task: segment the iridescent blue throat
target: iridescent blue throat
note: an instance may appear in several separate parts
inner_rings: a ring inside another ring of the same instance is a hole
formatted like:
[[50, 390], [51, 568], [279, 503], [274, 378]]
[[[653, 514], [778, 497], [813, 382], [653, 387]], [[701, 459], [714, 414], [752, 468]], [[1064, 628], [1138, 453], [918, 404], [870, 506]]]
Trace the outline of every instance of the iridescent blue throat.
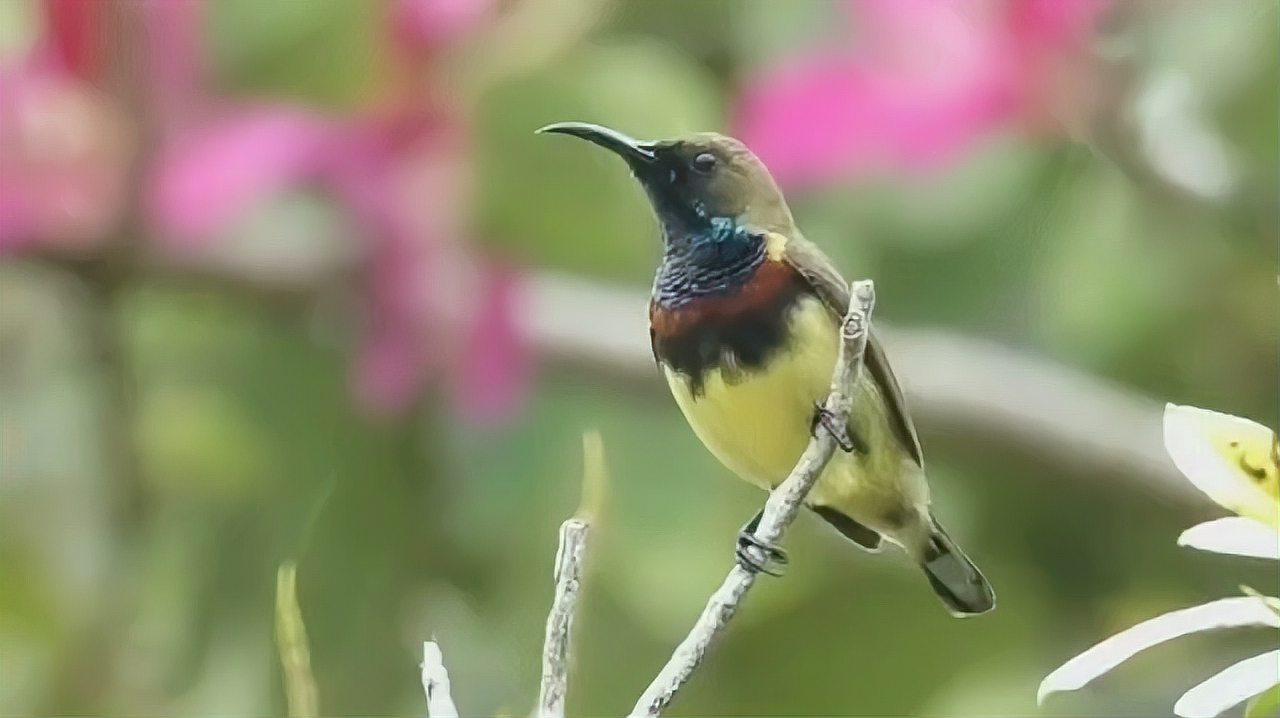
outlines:
[[717, 217], [700, 224], [697, 229], [664, 227], [664, 255], [655, 278], [653, 298], [659, 305], [669, 308], [678, 307], [700, 297], [731, 292], [749, 281], [755, 270], [765, 259], [765, 236], [740, 225], [735, 219]]

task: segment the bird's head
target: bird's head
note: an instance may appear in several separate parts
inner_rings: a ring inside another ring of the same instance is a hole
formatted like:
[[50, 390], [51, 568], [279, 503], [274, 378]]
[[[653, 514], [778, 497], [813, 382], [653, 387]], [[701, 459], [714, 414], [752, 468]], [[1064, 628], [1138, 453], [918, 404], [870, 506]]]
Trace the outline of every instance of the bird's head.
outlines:
[[781, 193], [763, 163], [740, 140], [714, 133], [701, 133], [659, 141], [640, 141], [612, 129], [588, 123], [565, 122], [545, 126], [537, 132], [566, 134], [589, 141], [620, 156], [647, 192], [668, 243], [721, 234], [728, 228], [753, 232], [771, 232], [789, 233], [794, 227], [792, 216]]

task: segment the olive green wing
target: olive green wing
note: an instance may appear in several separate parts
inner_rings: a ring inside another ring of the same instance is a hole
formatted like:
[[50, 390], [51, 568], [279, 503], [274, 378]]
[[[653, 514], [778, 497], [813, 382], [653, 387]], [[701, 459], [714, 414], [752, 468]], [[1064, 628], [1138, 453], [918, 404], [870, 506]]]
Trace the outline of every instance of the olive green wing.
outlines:
[[[830, 260], [816, 245], [801, 237], [787, 239], [783, 247], [783, 259], [798, 271], [818, 296], [837, 318], [842, 318], [848, 310], [850, 299], [850, 287]], [[863, 364], [883, 395], [890, 423], [897, 438], [919, 466], [923, 466], [923, 458], [918, 435], [908, 412], [904, 397], [881, 345], [873, 329], [869, 334]]]

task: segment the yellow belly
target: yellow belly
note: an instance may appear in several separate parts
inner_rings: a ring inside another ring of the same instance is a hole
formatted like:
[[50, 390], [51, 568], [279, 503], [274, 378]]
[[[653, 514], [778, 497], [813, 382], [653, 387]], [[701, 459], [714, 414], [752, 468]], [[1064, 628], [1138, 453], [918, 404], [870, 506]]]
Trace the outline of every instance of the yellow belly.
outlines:
[[[791, 314], [789, 347], [775, 355], [765, 369], [751, 373], [710, 370], [704, 377], [701, 392], [695, 397], [687, 378], [664, 367], [669, 386], [678, 404], [699, 439], [732, 472], [763, 489], [771, 489], [786, 478], [808, 443], [815, 404], [825, 399], [837, 355], [838, 331], [835, 320], [817, 299], [805, 297]], [[892, 436], [878, 388], [865, 372], [855, 392], [853, 429], [871, 449], [866, 456], [837, 453], [810, 495], [809, 503], [830, 506], [873, 528], [890, 532], [886, 517], [904, 515], [904, 509], [928, 503], [922, 474]]]

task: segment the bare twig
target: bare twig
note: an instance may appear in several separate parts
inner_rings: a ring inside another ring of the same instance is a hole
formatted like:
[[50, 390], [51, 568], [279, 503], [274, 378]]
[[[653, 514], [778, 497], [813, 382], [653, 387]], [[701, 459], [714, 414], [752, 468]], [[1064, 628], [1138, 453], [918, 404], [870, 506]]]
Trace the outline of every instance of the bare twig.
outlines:
[[438, 644], [433, 640], [423, 643], [423, 660], [421, 666], [421, 680], [426, 700], [428, 718], [458, 718], [458, 711], [452, 697], [449, 675], [444, 665], [442, 652]]
[[[735, 564], [722, 584], [713, 595], [691, 631], [675, 650], [672, 656], [632, 709], [631, 715], [651, 717], [660, 715], [701, 662], [710, 646], [735, 614], [741, 601], [755, 582], [756, 575]], [[769, 496], [755, 535], [762, 543], [777, 543], [797, 515], [805, 498], [832, 457], [836, 448], [835, 438], [826, 430], [816, 433], [790, 474]], [[874, 301], [874, 288], [870, 280], [853, 283], [851, 303], [842, 328], [842, 343], [825, 408], [834, 415], [836, 426], [844, 424], [851, 410], [854, 386], [861, 369]]]
[[552, 606], [547, 619], [539, 700], [537, 714], [542, 718], [563, 718], [570, 657], [571, 633], [580, 590], [591, 520], [598, 514], [603, 497], [604, 471], [603, 444], [598, 432], [587, 432], [583, 438], [584, 461], [581, 504], [577, 516], [568, 519], [561, 525], [554, 572], [555, 591]]
[[544, 718], [563, 718], [567, 687], [570, 635], [579, 595], [583, 560], [585, 556], [589, 526], [585, 520], [574, 517], [561, 524], [555, 570], [555, 593], [551, 610], [547, 619], [538, 715]]

